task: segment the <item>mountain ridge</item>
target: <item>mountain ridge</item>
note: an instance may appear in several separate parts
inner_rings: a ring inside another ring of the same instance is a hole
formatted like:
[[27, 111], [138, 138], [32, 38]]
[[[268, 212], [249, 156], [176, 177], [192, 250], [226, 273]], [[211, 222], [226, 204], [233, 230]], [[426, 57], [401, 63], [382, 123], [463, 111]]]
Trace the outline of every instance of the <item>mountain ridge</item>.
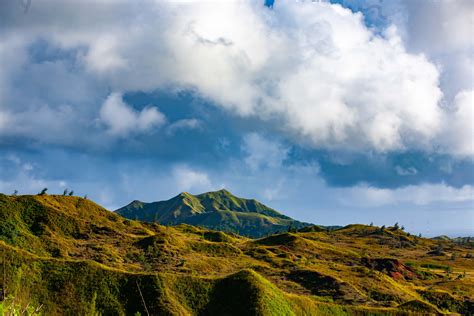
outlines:
[[167, 200], [148, 203], [136, 200], [123, 207], [116, 210], [115, 212], [127, 218], [152, 222], [157, 222], [164, 225], [175, 225], [183, 223], [229, 232], [236, 233], [251, 237], [261, 237], [279, 231], [287, 231], [290, 227], [296, 229], [313, 225], [309, 223], [297, 221], [273, 209], [254, 199], [247, 199], [238, 197], [225, 189], [193, 195], [187, 192], [183, 192]]

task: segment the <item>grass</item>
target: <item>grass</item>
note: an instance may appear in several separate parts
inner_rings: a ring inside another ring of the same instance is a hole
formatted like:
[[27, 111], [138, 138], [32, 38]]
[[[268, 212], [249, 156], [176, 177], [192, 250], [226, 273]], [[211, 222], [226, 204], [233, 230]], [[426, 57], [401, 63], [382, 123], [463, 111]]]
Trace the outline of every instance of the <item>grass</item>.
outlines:
[[[332, 231], [318, 229], [272, 235], [256, 240], [232, 234], [186, 225], [169, 227], [126, 219], [102, 208], [91, 201], [75, 197], [49, 196], [0, 196], [0, 271], [5, 271], [5, 279], [0, 278], [1, 289], [6, 291], [7, 298], [0, 307], [19, 309], [42, 306], [41, 311], [46, 315], [78, 314], [91, 315], [121, 315], [146, 314], [145, 305], [151, 314], [170, 315], [396, 315], [423, 313], [472, 313], [474, 308], [474, 260], [461, 255], [472, 251], [472, 245], [442, 242], [450, 256], [433, 257], [426, 254], [442, 241], [407, 236], [403, 231], [389, 229], [382, 231], [376, 227], [353, 225]], [[430, 272], [428, 279], [427, 270], [444, 270], [445, 265], [451, 267], [452, 274]], [[409, 243], [410, 247], [400, 247], [400, 240]], [[452, 261], [451, 253], [460, 254]]]
[[423, 263], [419, 265], [420, 267], [429, 269], [446, 270], [450, 267], [449, 266], [440, 264], [430, 263]]

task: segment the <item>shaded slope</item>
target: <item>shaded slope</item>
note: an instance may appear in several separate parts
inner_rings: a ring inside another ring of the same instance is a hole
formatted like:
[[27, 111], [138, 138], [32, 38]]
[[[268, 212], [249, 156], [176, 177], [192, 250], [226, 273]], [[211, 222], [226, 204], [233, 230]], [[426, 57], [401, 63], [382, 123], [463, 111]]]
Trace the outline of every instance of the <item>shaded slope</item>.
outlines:
[[286, 231], [289, 227], [300, 228], [310, 225], [292, 219], [272, 209], [253, 199], [245, 199], [236, 197], [226, 190], [215, 191], [196, 195], [192, 195], [188, 193], [182, 193], [172, 199], [165, 201], [146, 203], [139, 201], [134, 201], [128, 205], [117, 210], [117, 213], [127, 218], [152, 222], [157, 222], [164, 225], [174, 225], [184, 223], [228, 232], [232, 232], [251, 237], [261, 237], [277, 231]]

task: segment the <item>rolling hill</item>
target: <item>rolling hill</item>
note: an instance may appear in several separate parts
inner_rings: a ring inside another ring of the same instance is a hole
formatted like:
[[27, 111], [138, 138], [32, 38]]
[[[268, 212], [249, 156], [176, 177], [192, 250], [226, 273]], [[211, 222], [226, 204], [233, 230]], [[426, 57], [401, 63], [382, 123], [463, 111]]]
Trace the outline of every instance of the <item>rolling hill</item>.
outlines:
[[[474, 263], [472, 258], [473, 244], [461, 244], [412, 236], [394, 227], [383, 228], [360, 225], [351, 225], [332, 231], [307, 226], [299, 232], [274, 234], [260, 239], [251, 239], [237, 235], [186, 225], [168, 226], [130, 220], [108, 211], [89, 200], [77, 197], [44, 195], [40, 196], [9, 196], [0, 194], [0, 270], [3, 276], [0, 280], [1, 290], [0, 313], [28, 310], [29, 314], [60, 315], [405, 315], [473, 314], [474, 310]], [[443, 255], [430, 255], [430, 250], [444, 247]]]
[[197, 195], [192, 195], [185, 192], [165, 201], [147, 203], [135, 200], [126, 206], [115, 211], [119, 214], [130, 219], [159, 223], [165, 225], [189, 224], [227, 232], [231, 232], [254, 238], [265, 236], [271, 233], [286, 231], [291, 227], [296, 229], [311, 225], [311, 224], [297, 221], [278, 212], [253, 199], [245, 199], [237, 197], [226, 190], [213, 191]]

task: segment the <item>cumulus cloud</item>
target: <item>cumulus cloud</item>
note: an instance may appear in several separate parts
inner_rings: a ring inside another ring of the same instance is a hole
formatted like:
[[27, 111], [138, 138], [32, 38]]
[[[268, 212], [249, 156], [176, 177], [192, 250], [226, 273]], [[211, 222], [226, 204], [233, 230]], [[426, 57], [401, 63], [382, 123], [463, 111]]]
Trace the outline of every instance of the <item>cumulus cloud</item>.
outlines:
[[439, 66], [441, 78], [441, 86], [447, 102], [451, 101], [460, 91], [473, 88], [472, 74], [474, 67], [474, 57], [473, 35], [472, 31], [474, 27], [474, 2], [469, 0], [423, 1], [401, 0], [345, 0], [344, 3], [355, 10], [364, 12], [367, 18], [380, 28], [390, 24], [396, 25], [399, 30], [408, 51], [412, 53], [422, 53]]
[[[85, 74], [107, 84], [115, 91], [148, 91], [160, 88], [190, 90], [237, 115], [256, 117], [264, 121], [279, 122], [281, 130], [297, 141], [316, 148], [342, 148], [356, 150], [372, 149], [379, 151], [403, 150], [408, 148], [429, 149], [432, 141], [440, 133], [444, 112], [438, 105], [443, 93], [439, 88], [439, 70], [424, 55], [408, 53], [397, 29], [394, 25], [380, 33], [375, 33], [365, 25], [362, 15], [330, 3], [279, 1], [272, 11], [255, 1], [225, 2], [144, 2], [140, 3], [116, 2], [99, 2], [92, 9], [89, 4], [48, 0], [31, 7], [28, 18], [22, 17], [10, 6], [6, 5], [1, 17], [5, 17], [3, 33], [32, 40], [40, 37], [63, 48], [76, 50], [77, 65], [86, 69]], [[123, 122], [110, 126], [109, 132], [119, 134], [124, 130], [130, 130], [139, 116], [131, 114], [120, 106]], [[13, 15], [17, 22], [8, 24]]]
[[136, 111], [124, 102], [120, 93], [112, 93], [107, 97], [100, 110], [100, 120], [107, 125], [109, 134], [120, 136], [124, 136], [130, 133], [144, 132], [148, 131], [152, 128], [164, 124], [165, 120], [165, 116], [154, 107], [147, 107], [140, 111]]

